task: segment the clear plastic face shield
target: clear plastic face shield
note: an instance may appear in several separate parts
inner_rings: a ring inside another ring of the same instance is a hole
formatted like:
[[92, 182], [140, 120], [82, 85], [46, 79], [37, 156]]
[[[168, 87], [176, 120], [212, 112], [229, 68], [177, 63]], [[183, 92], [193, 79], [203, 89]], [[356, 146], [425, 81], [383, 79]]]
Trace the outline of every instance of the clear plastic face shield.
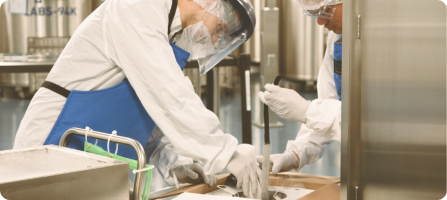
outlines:
[[249, 38], [252, 35], [255, 23], [254, 9], [248, 1], [244, 0], [193, 0], [207, 12], [203, 16], [203, 20], [188, 26], [179, 34], [172, 41], [191, 54], [190, 59], [197, 59], [199, 64], [200, 74], [203, 75], [211, 69]]
[[342, 3], [342, 0], [298, 0], [302, 8], [302, 12], [306, 15], [316, 18], [320, 18], [331, 19], [335, 12], [335, 7], [334, 5]]

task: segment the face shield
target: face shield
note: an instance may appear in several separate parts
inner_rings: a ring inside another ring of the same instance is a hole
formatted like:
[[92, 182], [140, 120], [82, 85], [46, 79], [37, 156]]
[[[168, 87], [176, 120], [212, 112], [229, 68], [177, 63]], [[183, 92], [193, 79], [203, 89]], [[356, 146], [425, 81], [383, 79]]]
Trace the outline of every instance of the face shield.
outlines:
[[178, 46], [187, 51], [191, 54], [190, 59], [197, 59], [199, 64], [200, 74], [203, 75], [227, 56], [244, 42], [250, 38], [253, 32], [256, 21], [253, 7], [248, 0], [193, 0], [206, 12], [199, 22], [188, 26], [173, 38], [173, 42]]
[[320, 18], [331, 19], [335, 12], [335, 7], [334, 5], [342, 3], [342, 0], [298, 0], [302, 8], [302, 12], [306, 15], [317, 18]]

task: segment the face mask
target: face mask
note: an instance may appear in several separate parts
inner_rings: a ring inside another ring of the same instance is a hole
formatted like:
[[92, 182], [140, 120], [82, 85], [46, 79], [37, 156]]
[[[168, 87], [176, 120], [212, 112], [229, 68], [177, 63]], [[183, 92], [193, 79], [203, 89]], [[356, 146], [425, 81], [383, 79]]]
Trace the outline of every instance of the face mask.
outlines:
[[211, 36], [207, 28], [203, 23], [203, 20], [195, 24], [190, 25], [183, 30], [183, 32], [174, 39], [175, 44], [184, 50], [191, 54], [188, 61], [192, 59], [197, 59], [204, 58], [208, 55], [212, 55], [214, 51], [214, 47], [211, 40]]

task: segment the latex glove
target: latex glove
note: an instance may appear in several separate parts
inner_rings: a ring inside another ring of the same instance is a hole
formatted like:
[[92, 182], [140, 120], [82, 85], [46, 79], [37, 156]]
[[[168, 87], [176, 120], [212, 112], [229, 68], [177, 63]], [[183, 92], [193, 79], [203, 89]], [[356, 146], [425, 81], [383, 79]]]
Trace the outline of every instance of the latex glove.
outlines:
[[192, 164], [182, 165], [177, 167], [172, 170], [170, 170], [170, 174], [180, 182], [183, 183], [187, 183], [196, 184], [206, 182], [209, 186], [213, 186], [217, 181], [216, 177], [213, 175], [205, 175], [203, 168], [199, 163], [194, 163]]
[[279, 116], [284, 119], [305, 123], [307, 122], [306, 117], [307, 110], [311, 102], [306, 100], [293, 90], [284, 88], [274, 85], [270, 84], [265, 85], [266, 92], [259, 92], [258, 95], [261, 101], [269, 106], [269, 108]]
[[[271, 173], [276, 174], [279, 172], [284, 172], [299, 168], [299, 165], [300, 161], [294, 152], [286, 152], [283, 154], [276, 154], [270, 155], [270, 164], [273, 165], [271, 169]], [[262, 164], [263, 162], [263, 156], [257, 156], [257, 161]]]
[[229, 162], [227, 166], [228, 171], [234, 175], [237, 179], [237, 183], [236, 187], [239, 188], [242, 186], [243, 190], [245, 196], [255, 195], [257, 193], [259, 182], [258, 178], [261, 174], [261, 170], [257, 167], [256, 157], [254, 153], [254, 146], [246, 144], [242, 144], [237, 147], [235, 152]]

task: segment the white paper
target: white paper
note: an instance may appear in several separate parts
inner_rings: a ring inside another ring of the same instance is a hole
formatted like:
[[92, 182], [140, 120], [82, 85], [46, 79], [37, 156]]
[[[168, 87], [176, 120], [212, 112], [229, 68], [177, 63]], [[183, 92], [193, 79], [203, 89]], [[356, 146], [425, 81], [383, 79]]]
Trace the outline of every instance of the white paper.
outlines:
[[[314, 192], [314, 190], [299, 188], [293, 188], [281, 187], [269, 186], [269, 191], [278, 191], [283, 193], [287, 195], [287, 197], [280, 200], [295, 200], [305, 196], [310, 193]], [[206, 194], [209, 195], [223, 197], [228, 198], [232, 195], [228, 193], [223, 190], [219, 189], [208, 193]], [[239, 188], [231, 187], [233, 189], [237, 191], [237, 192], [241, 192], [243, 188]], [[221, 199], [217, 199], [215, 200], [219, 200]]]
[[27, 0], [10, 0], [8, 1], [9, 7], [9, 12], [13, 14], [26, 14], [27, 12]]
[[239, 200], [243, 198], [240, 198], [234, 197], [216, 196], [202, 194], [188, 193], [182, 193], [182, 194], [172, 200], [193, 200], [191, 199], [198, 200]]

